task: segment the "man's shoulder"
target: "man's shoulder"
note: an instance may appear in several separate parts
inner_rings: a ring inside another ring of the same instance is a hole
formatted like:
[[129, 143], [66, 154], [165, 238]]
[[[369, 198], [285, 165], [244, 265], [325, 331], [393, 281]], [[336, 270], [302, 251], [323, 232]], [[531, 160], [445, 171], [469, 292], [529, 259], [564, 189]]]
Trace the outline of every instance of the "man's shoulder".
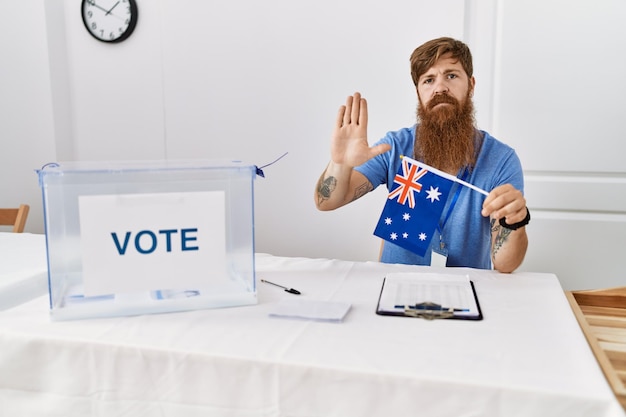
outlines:
[[414, 144], [415, 136], [415, 132], [416, 126], [402, 128], [398, 130], [390, 131], [387, 132], [384, 137], [380, 139], [378, 143], [386, 143], [391, 145], [393, 150], [394, 149], [402, 154], [406, 154], [410, 150], [412, 155], [412, 151]]
[[[513, 177], [517, 178], [522, 175], [522, 170], [521, 163], [514, 149], [510, 146], [492, 136], [488, 133], [484, 131], [484, 137], [483, 144], [481, 148], [475, 170], [476, 174], [493, 183], [490, 187], [488, 184], [482, 184], [483, 188], [487, 189], [491, 189], [502, 183], [511, 182]], [[521, 187], [518, 182], [513, 182], [516, 187]], [[497, 180], [504, 177], [502, 181]]]
[[412, 125], [414, 126], [402, 128], [398, 130], [386, 132], [385, 139], [390, 140], [394, 140], [398, 142], [412, 142], [415, 137], [415, 133], [416, 125]]
[[512, 147], [496, 138], [489, 133], [481, 130], [483, 137], [483, 144], [482, 146], [483, 150], [487, 150], [491, 152], [501, 152], [505, 153], [514, 152], [514, 150]]

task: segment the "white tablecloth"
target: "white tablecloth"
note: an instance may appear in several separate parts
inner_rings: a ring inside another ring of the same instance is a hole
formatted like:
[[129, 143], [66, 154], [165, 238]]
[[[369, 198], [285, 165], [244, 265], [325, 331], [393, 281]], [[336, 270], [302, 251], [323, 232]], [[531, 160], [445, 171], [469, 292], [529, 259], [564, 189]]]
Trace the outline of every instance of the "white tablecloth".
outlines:
[[20, 233], [8, 233], [0, 232], [0, 310], [15, 306], [48, 292], [47, 279], [47, 269], [45, 236], [40, 234]]
[[[45, 295], [0, 313], [0, 416], [175, 416], [285, 416], [302, 417], [325, 416], [480, 416], [585, 417], [624, 416], [578, 326], [555, 275], [520, 273], [508, 275], [469, 269], [451, 269], [456, 273], [468, 273], [475, 284], [484, 317], [483, 321], [438, 320], [377, 316], [374, 311], [385, 272], [424, 271], [419, 267], [257, 255], [257, 277], [300, 290], [302, 295], [292, 295], [270, 285], [259, 284], [259, 305], [154, 315], [59, 322], [51, 322]], [[295, 297], [350, 302], [352, 307], [342, 324], [269, 317], [269, 313], [278, 301]]]

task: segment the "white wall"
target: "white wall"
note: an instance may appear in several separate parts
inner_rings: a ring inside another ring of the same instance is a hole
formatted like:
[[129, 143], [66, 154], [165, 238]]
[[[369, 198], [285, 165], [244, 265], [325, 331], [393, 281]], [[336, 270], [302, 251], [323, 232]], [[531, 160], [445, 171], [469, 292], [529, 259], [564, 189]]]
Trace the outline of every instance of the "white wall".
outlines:
[[626, 285], [626, 275], [621, 261], [626, 249], [623, 237], [626, 233], [626, 165], [624, 161], [626, 126], [623, 122], [624, 105], [623, 98], [626, 94], [626, 28], [622, 22], [626, 16], [626, 2], [615, 0], [584, 1], [546, 0], [528, 0], [524, 2], [499, 2], [494, 97], [494, 133], [502, 137], [518, 151], [525, 167], [526, 195], [533, 212], [533, 223], [528, 229], [531, 244], [523, 268], [555, 272], [566, 287], [575, 289], [602, 288]]
[[[620, 283], [619, 261], [611, 258], [623, 247], [614, 231], [625, 231], [626, 204], [606, 184], [624, 186], [626, 175], [617, 152], [607, 152], [606, 148], [623, 149], [624, 128], [619, 125], [619, 97], [625, 94], [623, 57], [611, 52], [611, 66], [602, 66], [607, 44], [615, 51], [624, 50], [626, 35], [618, 22], [625, 10], [620, 1], [601, 0], [588, 6], [584, 0], [508, 2], [496, 0], [449, 0], [436, 2], [392, 0], [385, 2], [354, 0], [265, 1], [231, 0], [197, 2], [188, 0], [138, 0], [140, 15], [137, 29], [130, 39], [118, 45], [105, 45], [90, 38], [80, 20], [80, 0], [32, 0], [16, 3], [14, 13], [0, 17], [0, 47], [3, 53], [0, 83], [0, 138], [16, 148], [17, 156], [0, 153], [0, 205], [15, 205], [26, 200], [33, 208], [26, 230], [43, 232], [41, 201], [33, 170], [52, 160], [235, 158], [262, 165], [289, 151], [288, 156], [266, 170], [266, 178], [256, 180], [256, 250], [280, 255], [375, 260], [380, 241], [372, 235], [385, 191], [381, 189], [347, 207], [328, 213], [316, 212], [313, 203], [313, 187], [327, 161], [329, 138], [337, 109], [351, 92], [361, 91], [368, 100], [370, 111], [369, 141], [414, 122], [416, 100], [409, 73], [408, 57], [415, 47], [427, 40], [444, 34], [466, 40], [474, 53], [477, 80], [476, 105], [479, 125], [518, 149], [527, 173], [527, 195], [533, 215], [531, 247], [524, 269], [556, 272], [567, 288], [601, 287]], [[608, 250], [609, 259], [599, 262], [585, 258], [584, 245], [574, 239], [576, 227], [593, 238], [593, 246]], [[597, 205], [582, 204], [571, 192], [591, 174], [598, 187], [586, 186], [597, 193]], [[603, 146], [580, 145], [587, 136]], [[601, 243], [601, 234], [611, 233], [610, 243]], [[589, 275], [601, 267], [601, 278]], [[583, 169], [581, 159], [594, 161]], [[21, 185], [12, 190], [9, 178]], [[598, 106], [605, 100], [614, 106]], [[593, 110], [591, 119], [583, 110]]]
[[0, 3], [4, 12], [0, 13], [0, 130], [0, 207], [16, 207], [21, 203], [25, 202], [31, 205], [34, 213], [27, 223], [27, 230], [43, 232], [43, 223], [41, 219], [41, 199], [35, 170], [47, 162], [55, 159], [54, 142], [54, 125], [50, 94], [51, 85], [48, 61], [48, 48], [45, 34], [46, 22], [43, 1], [22, 1], [13, 3], [3, 0]]

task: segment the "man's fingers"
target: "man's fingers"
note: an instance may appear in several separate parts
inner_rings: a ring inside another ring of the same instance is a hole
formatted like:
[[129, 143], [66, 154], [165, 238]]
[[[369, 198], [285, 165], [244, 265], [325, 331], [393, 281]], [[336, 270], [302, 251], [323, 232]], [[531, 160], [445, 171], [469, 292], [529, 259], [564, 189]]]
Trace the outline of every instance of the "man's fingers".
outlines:
[[510, 183], [496, 188], [492, 191], [486, 199], [483, 205], [482, 216], [490, 216], [496, 219], [505, 218], [510, 223], [514, 223], [523, 220], [526, 214], [525, 210], [526, 202], [521, 191], [517, 190]]
[[380, 144], [370, 148], [372, 155], [371, 157], [374, 157], [386, 152], [390, 150], [392, 145], [388, 144]]
[[519, 204], [519, 200], [516, 200], [510, 204], [506, 207], [506, 211], [500, 211], [504, 214], [500, 217], [504, 217], [506, 222], [510, 224], [517, 223], [521, 221], [526, 217], [527, 211], [525, 204]]
[[368, 117], [367, 114], [367, 101], [361, 97], [360, 93], [356, 92], [353, 96], [348, 96], [345, 105], [340, 107], [336, 119], [336, 126], [339, 128], [352, 124], [356, 126], [367, 126]]
[[340, 106], [340, 107], [337, 114], [336, 121], [336, 128], [341, 128], [344, 124], [344, 116], [346, 112], [346, 106]]
[[367, 126], [368, 118], [367, 102], [364, 98], [360, 98], [360, 108], [358, 124], [361, 126]]
[[351, 117], [353, 102], [352, 96], [349, 96], [346, 101], [345, 110], [343, 117], [343, 126], [347, 125], [351, 123]]
[[359, 118], [361, 110], [361, 97], [359, 93], [357, 92], [351, 98], [352, 105], [350, 118], [351, 118], [350, 122], [357, 125], [359, 124]]

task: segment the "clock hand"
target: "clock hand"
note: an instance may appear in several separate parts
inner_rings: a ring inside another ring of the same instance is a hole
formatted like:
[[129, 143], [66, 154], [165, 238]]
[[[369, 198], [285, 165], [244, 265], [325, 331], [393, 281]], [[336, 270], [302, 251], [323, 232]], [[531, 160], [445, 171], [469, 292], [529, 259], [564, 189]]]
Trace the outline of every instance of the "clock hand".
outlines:
[[99, 5], [94, 1], [93, 1], [89, 3], [96, 7], [105, 12], [109, 13], [109, 11], [108, 11]]
[[119, 1], [109, 10], [108, 11], [104, 8], [96, 3], [95, 0], [93, 0], [88, 3], [105, 12], [105, 16], [109, 15], [110, 14], [118, 19], [123, 20], [125, 19], [122, 17], [112, 13], [111, 12], [119, 3]]
[[117, 1], [106, 13], [106, 15], [109, 15], [114, 8], [121, 2]]

